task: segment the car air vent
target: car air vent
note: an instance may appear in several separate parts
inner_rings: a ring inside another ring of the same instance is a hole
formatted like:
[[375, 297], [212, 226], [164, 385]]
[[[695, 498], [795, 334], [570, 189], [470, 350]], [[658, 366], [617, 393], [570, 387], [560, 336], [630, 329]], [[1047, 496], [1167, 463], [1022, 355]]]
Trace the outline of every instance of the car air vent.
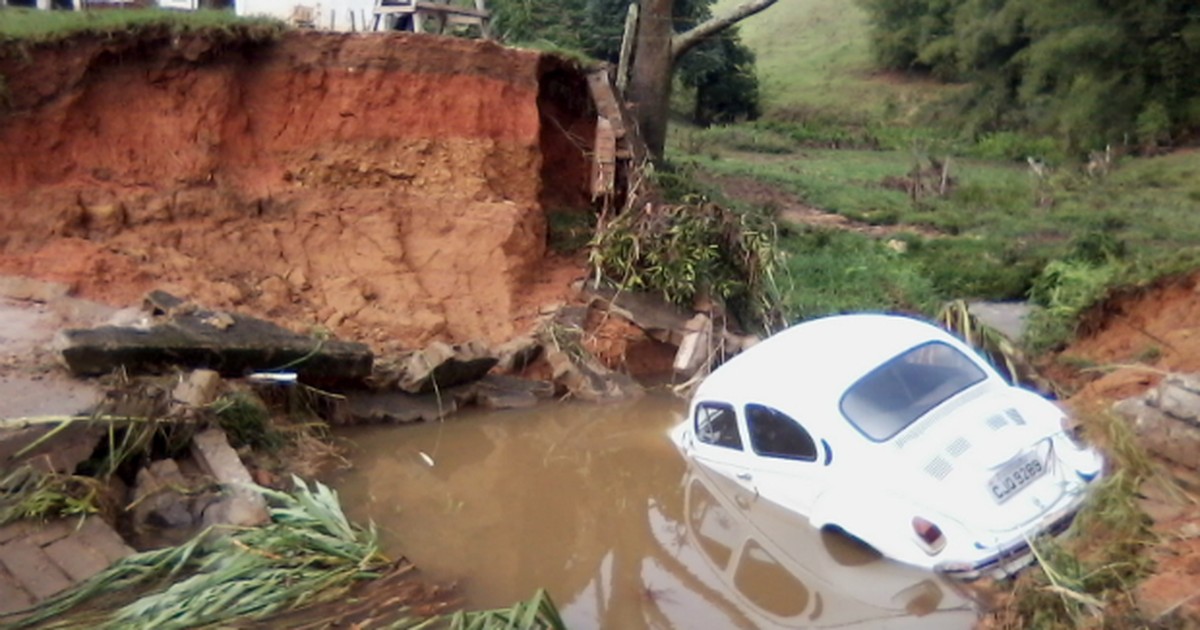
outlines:
[[947, 460], [940, 456], [937, 456], [926, 465], [925, 470], [931, 476], [939, 480], [944, 480], [953, 469], [952, 465]]
[[955, 457], [960, 456], [970, 449], [971, 443], [963, 437], [959, 437], [953, 441], [947, 446], [946, 451], [949, 454]]
[[1022, 426], [1026, 424], [1025, 420], [1018, 410], [1014, 408], [1010, 408], [1005, 412], [1008, 417], [1014, 424]]
[[987, 425], [994, 430], [999, 430], [1004, 428], [1008, 423], [1007, 419], [1002, 415], [995, 415], [987, 418]]

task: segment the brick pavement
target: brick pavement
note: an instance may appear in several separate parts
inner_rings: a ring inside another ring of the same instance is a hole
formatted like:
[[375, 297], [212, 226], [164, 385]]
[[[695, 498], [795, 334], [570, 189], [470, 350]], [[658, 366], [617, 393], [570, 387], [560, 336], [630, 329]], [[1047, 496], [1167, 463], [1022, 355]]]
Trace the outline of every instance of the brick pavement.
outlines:
[[117, 560], [134, 552], [110, 526], [98, 517], [89, 517], [81, 524], [78, 519], [64, 519], [43, 523], [24, 521], [13, 523], [0, 527], [0, 614], [22, 610], [56, 594], [100, 572]]

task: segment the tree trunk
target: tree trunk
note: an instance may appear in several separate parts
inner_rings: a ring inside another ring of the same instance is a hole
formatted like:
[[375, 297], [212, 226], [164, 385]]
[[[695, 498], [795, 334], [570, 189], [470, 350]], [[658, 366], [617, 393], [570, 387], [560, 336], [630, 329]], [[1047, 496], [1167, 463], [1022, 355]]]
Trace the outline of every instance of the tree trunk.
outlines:
[[673, 67], [676, 61], [685, 53], [706, 38], [730, 26], [775, 4], [779, 0], [748, 0], [727, 14], [714, 17], [677, 36], [673, 30], [672, 0], [641, 0], [642, 8], [640, 15], [630, 85], [627, 95], [642, 135], [653, 158], [657, 161], [663, 158], [667, 131]]
[[629, 99], [641, 133], [653, 158], [660, 161], [663, 156], [667, 129], [673, 62], [671, 54], [672, 44], [672, 0], [642, 0], [631, 81], [629, 88]]

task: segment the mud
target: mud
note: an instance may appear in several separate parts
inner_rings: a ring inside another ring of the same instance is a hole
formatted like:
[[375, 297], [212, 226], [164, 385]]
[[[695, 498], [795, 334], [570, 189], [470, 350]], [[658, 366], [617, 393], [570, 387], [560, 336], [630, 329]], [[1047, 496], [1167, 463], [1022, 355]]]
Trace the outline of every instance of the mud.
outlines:
[[200, 37], [88, 38], [30, 48], [25, 55], [0, 55], [0, 69], [11, 96], [0, 121], [0, 271], [64, 282], [79, 296], [122, 306], [135, 302], [149, 289], [162, 288], [218, 308], [235, 308], [304, 329], [325, 328], [345, 338], [412, 347], [433, 339], [501, 341], [530, 324], [539, 304], [564, 299], [579, 265], [547, 254], [545, 208], [583, 207], [587, 165], [580, 138], [590, 138], [591, 115], [579, 69], [556, 58], [487, 43], [403, 34], [362, 36], [296, 32], [267, 44], [237, 44]]

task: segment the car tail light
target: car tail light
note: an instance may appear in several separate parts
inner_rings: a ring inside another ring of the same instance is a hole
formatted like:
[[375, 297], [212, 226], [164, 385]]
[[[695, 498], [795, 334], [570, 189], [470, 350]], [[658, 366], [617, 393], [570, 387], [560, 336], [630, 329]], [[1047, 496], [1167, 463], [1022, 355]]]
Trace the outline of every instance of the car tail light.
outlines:
[[917, 536], [918, 541], [926, 552], [931, 555], [939, 553], [946, 546], [946, 540], [944, 534], [937, 525], [928, 520], [918, 516], [913, 518], [912, 525], [914, 532]]

